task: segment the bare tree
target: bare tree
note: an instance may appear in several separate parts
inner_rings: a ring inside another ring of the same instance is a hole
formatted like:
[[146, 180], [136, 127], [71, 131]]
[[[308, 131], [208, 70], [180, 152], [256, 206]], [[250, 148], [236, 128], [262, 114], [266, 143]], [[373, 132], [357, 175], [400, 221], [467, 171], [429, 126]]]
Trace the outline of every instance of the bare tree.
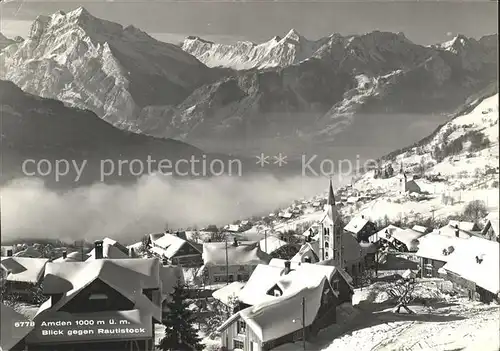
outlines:
[[485, 203], [481, 200], [475, 200], [468, 203], [465, 208], [463, 214], [465, 218], [471, 221], [477, 222], [479, 220], [485, 217], [488, 213], [488, 211]]

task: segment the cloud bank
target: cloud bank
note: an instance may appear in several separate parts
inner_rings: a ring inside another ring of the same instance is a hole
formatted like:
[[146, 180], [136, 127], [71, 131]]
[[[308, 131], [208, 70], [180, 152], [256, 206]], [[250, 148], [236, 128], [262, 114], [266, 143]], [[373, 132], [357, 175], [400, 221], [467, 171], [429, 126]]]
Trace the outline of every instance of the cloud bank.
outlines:
[[247, 218], [253, 215], [263, 215], [281, 206], [287, 206], [294, 200], [304, 197], [308, 198], [327, 190], [328, 180], [324, 178], [312, 178], [296, 177], [279, 180], [271, 176], [262, 175], [248, 178], [222, 177], [194, 180], [163, 178], [152, 176], [142, 177], [134, 186], [126, 186], [98, 184], [61, 193], [47, 189], [41, 181], [27, 178], [14, 181], [1, 189], [2, 197], [2, 241], [23, 238], [56, 238], [66, 241], [85, 239], [89, 241], [105, 237], [110, 237], [125, 243], [137, 242], [145, 234], [162, 231], [168, 222], [169, 228], [201, 227], [210, 224], [226, 224], [241, 218]]

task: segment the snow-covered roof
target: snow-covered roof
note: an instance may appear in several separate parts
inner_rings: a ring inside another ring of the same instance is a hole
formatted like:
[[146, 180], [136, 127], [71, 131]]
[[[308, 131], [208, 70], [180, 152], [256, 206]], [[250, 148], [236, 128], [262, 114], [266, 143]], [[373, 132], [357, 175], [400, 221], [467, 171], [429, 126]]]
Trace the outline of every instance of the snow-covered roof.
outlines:
[[[129, 253], [126, 247], [115, 240], [106, 237], [102, 240], [103, 242], [103, 258], [116, 259], [129, 258]], [[87, 261], [95, 260], [95, 248], [89, 252]]]
[[397, 240], [405, 245], [409, 250], [416, 249], [418, 246], [418, 240], [423, 234], [420, 232], [415, 231], [411, 229], [400, 229], [394, 231], [391, 236], [392, 240], [396, 239]]
[[160, 255], [170, 258], [174, 257], [181, 248], [185, 245], [191, 245], [195, 250], [200, 251], [197, 246], [193, 245], [189, 241], [182, 238], [174, 234], [166, 233], [161, 237], [156, 240], [153, 245], [153, 248], [158, 248], [162, 250], [158, 251], [162, 254]]
[[468, 231], [472, 231], [477, 230], [477, 225], [473, 222], [462, 221], [450, 220], [448, 224], [450, 226], [456, 228], [457, 225], [460, 230]]
[[402, 229], [398, 227], [391, 224], [386, 227], [378, 231], [378, 232], [372, 235], [376, 235], [379, 238], [381, 238], [388, 241], [392, 241], [392, 235], [395, 231], [399, 230], [403, 230]]
[[41, 258], [42, 254], [37, 250], [34, 247], [30, 246], [23, 250], [15, 253], [13, 256], [16, 257], [37, 258]]
[[[217, 243], [203, 243], [203, 258], [205, 266], [219, 266], [228, 264], [233, 265], [250, 265], [267, 264], [270, 259], [269, 255], [261, 250], [258, 242], [238, 242], [237, 246], [230, 242], [226, 243], [222, 241]], [[227, 256], [226, 253], [226, 246], [227, 248]], [[226, 260], [226, 255], [227, 257], [227, 263]]]
[[269, 254], [270, 254], [275, 251], [288, 244], [288, 243], [274, 236], [268, 236], [267, 238], [263, 239], [259, 242], [261, 250]]
[[[273, 300], [250, 307], [240, 311], [240, 315], [247, 325], [262, 342], [273, 340], [301, 329], [303, 323], [307, 327], [313, 323], [320, 308], [323, 289], [328, 280], [324, 276], [320, 282], [310, 285], [304, 283], [304, 288], [291, 294], [284, 295], [281, 297], [275, 297]], [[305, 318], [302, 324], [303, 316], [301, 305], [304, 300], [305, 304], [304, 308], [305, 314]]]
[[0, 324], [0, 350], [8, 351], [16, 345], [30, 333], [34, 329], [26, 323], [26, 326], [20, 327], [16, 327], [14, 323], [19, 322], [29, 322], [29, 320], [23, 315], [16, 311], [11, 307], [1, 303], [0, 308], [1, 323]]
[[228, 305], [231, 299], [234, 298], [238, 298], [239, 300], [239, 295], [245, 284], [244, 282], [232, 282], [232, 283], [221, 288], [213, 292], [212, 296], [226, 305]]
[[426, 233], [428, 229], [426, 227], [419, 225], [415, 225], [412, 227], [412, 231], [413, 230], [417, 232], [421, 232], [420, 233], [424, 234]]
[[81, 261], [79, 262], [86, 261], [89, 257], [89, 255], [84, 253], [83, 255], [81, 251], [73, 251], [75, 252], [68, 253], [65, 259], [62, 256], [52, 261], [55, 262], [76, 262]]
[[311, 242], [307, 242], [304, 244], [302, 246], [295, 256], [290, 260], [293, 262], [305, 262], [305, 259], [308, 258], [311, 260], [311, 263], [315, 263], [319, 261], [318, 252], [319, 254], [319, 241], [313, 241]]
[[356, 234], [360, 231], [369, 223], [369, 219], [362, 215], [361, 216], [357, 216], [352, 219], [351, 220], [344, 228], [344, 230], [354, 234]]
[[[441, 235], [445, 236], [456, 237], [456, 229], [455, 227], [448, 224], [434, 231], [435, 232]], [[471, 234], [466, 231], [463, 230], [465, 229], [461, 229], [459, 225], [459, 237], [462, 238], [470, 238]]]
[[[352, 277], [344, 270], [337, 267], [333, 265], [325, 265], [310, 263], [303, 263], [295, 262], [291, 261], [291, 268], [296, 270], [299, 266], [303, 270], [307, 271], [307, 269], [312, 269], [318, 272], [323, 272], [328, 278], [330, 281], [336, 271], [345, 279], [348, 284], [352, 283], [353, 281]], [[277, 258], [273, 258], [268, 265], [271, 265], [284, 268], [286, 260]], [[316, 267], [328, 267], [326, 268], [318, 268]]]
[[470, 240], [467, 238], [458, 238], [450, 236], [441, 235], [436, 233], [430, 233], [419, 238], [419, 242], [418, 251], [415, 253], [417, 256], [440, 261], [444, 262], [448, 262], [455, 253], [456, 247], [462, 244], [461, 242], [465, 240]]
[[7, 281], [24, 282], [35, 284], [39, 282], [39, 281], [43, 275], [46, 265], [49, 261], [49, 259], [40, 258], [20, 257], [1, 257], [1, 266], [4, 270], [9, 272], [5, 278]]
[[500, 243], [476, 237], [472, 237], [469, 239], [461, 241], [462, 244], [458, 245], [456, 249], [456, 253], [452, 255], [448, 262], [443, 268], [458, 275], [495, 294], [500, 293], [500, 270], [499, 261]]
[[342, 272], [334, 266], [326, 266], [307, 263], [290, 262], [291, 271], [285, 275], [285, 260], [277, 259], [272, 259], [269, 265], [258, 265], [243, 289], [241, 289], [239, 296], [239, 300], [244, 303], [250, 305], [256, 305], [275, 300], [277, 297], [269, 291], [276, 286], [281, 290], [282, 296], [292, 295], [310, 286], [315, 286], [321, 282], [324, 277], [330, 282], [337, 271], [343, 278], [345, 276], [349, 279], [348, 273]]
[[491, 213], [486, 217], [486, 221], [485, 230], [490, 228], [487, 227], [491, 227], [492, 230], [496, 237], [498, 237], [500, 236], [499, 227], [500, 220], [499, 218], [499, 214], [497, 213]]
[[43, 294], [64, 294], [53, 306], [50, 299], [43, 303], [36, 316], [49, 311], [53, 312], [58, 310], [76, 296], [81, 291], [97, 279], [102, 281], [120, 293], [131, 301], [135, 303], [134, 309], [145, 310], [153, 315], [157, 320], [161, 322], [161, 307], [155, 305], [142, 293], [142, 289], [160, 289], [162, 285], [162, 280], [160, 276], [160, 263], [158, 259], [98, 259], [92, 261], [80, 262], [47, 263], [43, 285]]

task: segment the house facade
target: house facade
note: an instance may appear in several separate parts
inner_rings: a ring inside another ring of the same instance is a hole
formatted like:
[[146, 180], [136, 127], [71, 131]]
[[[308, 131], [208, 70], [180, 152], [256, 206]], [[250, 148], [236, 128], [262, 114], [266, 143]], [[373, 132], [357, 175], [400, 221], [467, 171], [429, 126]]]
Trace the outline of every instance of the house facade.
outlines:
[[13, 257], [11, 256], [2, 258], [0, 266], [2, 270], [2, 284], [7, 294], [15, 295], [17, 300], [30, 303], [36, 303], [40, 297], [38, 292], [43, 276], [46, 264], [50, 261], [48, 259], [24, 257]]
[[447, 274], [447, 279], [453, 282], [455, 288], [466, 292], [471, 300], [476, 300], [487, 303], [494, 301], [500, 301], [500, 269], [499, 265], [500, 243], [477, 237], [471, 237], [470, 239], [464, 240], [456, 247], [455, 252], [443, 267]]
[[354, 236], [358, 242], [369, 242], [371, 237], [376, 233], [377, 233], [377, 229], [375, 223], [371, 222], [365, 215], [360, 215], [355, 217], [344, 227], [344, 231]]
[[229, 283], [237, 281], [247, 281], [254, 270], [260, 264], [267, 264], [270, 260], [270, 256], [261, 250], [259, 242], [239, 242], [235, 239], [233, 243], [221, 242], [223, 243], [207, 243], [203, 244], [203, 258], [204, 264], [202, 268], [203, 276], [203, 280], [206, 285], [225, 283]]
[[352, 293], [342, 293], [344, 288], [352, 292], [352, 288], [345, 279], [347, 275], [332, 267], [309, 264], [293, 264], [289, 261], [272, 260], [269, 266], [259, 265], [249, 281], [239, 294], [241, 309], [228, 319], [223, 325], [218, 328], [223, 346], [228, 350], [261, 351], [267, 351], [284, 344], [301, 340], [313, 340], [319, 331], [336, 322], [336, 309], [343, 299], [351, 302]]
[[70, 262], [48, 263], [43, 282], [43, 293], [50, 298], [39, 308], [34, 320], [34, 328], [26, 338], [27, 350], [73, 351], [96, 350], [145, 351], [154, 350], [154, 325], [161, 322], [162, 301], [166, 298], [163, 289], [167, 282], [162, 282], [161, 263], [158, 259], [108, 259], [100, 257], [100, 250], [96, 249], [96, 260], [85, 262]]
[[176, 233], [166, 233], [152, 234], [148, 235], [147, 246], [149, 251], [155, 256], [165, 260], [168, 264], [179, 265], [186, 267], [199, 267], [203, 264], [202, 255], [202, 246], [187, 239], [180, 231]]

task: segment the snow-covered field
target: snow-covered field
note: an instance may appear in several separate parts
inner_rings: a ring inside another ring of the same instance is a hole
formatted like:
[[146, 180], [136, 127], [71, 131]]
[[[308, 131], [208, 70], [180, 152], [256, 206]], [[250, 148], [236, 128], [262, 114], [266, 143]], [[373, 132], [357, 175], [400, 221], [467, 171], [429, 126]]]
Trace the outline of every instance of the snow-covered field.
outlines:
[[[409, 306], [416, 314], [411, 315], [403, 313], [397, 314], [391, 311], [394, 305], [386, 291], [389, 287], [389, 283], [375, 283], [368, 287], [356, 290], [353, 300], [354, 306], [343, 305], [338, 312], [338, 323], [322, 331], [314, 342], [307, 342], [307, 351], [330, 351], [353, 350], [360, 351], [403, 350], [434, 350], [439, 351], [466, 350], [497, 351], [500, 347], [498, 336], [500, 328], [500, 308], [497, 304], [487, 305], [469, 301], [463, 297], [453, 297], [441, 291], [446, 284], [436, 278], [426, 280], [418, 280], [414, 296], [427, 299], [425, 305], [414, 303]], [[302, 350], [302, 343], [281, 345], [277, 350], [287, 351]]]

